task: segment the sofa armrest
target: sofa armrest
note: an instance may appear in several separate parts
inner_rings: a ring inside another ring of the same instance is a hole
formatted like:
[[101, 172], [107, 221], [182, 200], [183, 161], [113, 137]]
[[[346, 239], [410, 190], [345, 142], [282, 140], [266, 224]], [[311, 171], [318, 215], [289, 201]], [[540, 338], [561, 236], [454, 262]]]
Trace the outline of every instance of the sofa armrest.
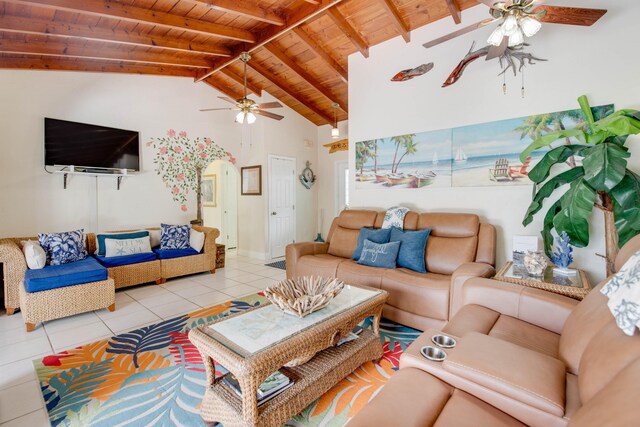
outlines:
[[524, 348], [497, 338], [474, 332], [469, 332], [460, 339], [456, 347], [443, 362], [443, 369], [452, 374], [527, 405], [562, 418], [565, 412], [566, 373], [564, 364], [559, 360], [535, 351]]
[[3, 265], [4, 281], [4, 294], [5, 306], [8, 312], [12, 312], [20, 306], [19, 289], [23, 281], [27, 266], [25, 258], [22, 250], [17, 242], [11, 239], [0, 239], [0, 261]]
[[204, 253], [211, 254], [215, 257], [216, 251], [216, 240], [220, 235], [220, 231], [216, 228], [208, 227], [193, 225], [192, 228], [197, 231], [205, 233], [205, 240], [203, 250]]
[[295, 271], [297, 262], [302, 256], [309, 255], [326, 254], [328, 251], [329, 243], [309, 242], [301, 242], [299, 243], [293, 243], [286, 246], [286, 268], [287, 278], [291, 278], [296, 277]]
[[567, 318], [578, 303], [578, 301], [571, 298], [546, 291], [497, 280], [481, 278], [473, 278], [465, 282], [462, 289], [461, 305], [476, 304], [540, 327], [558, 334], [561, 333]]
[[491, 265], [479, 262], [463, 263], [452, 275], [451, 281], [449, 311], [449, 318], [450, 320], [462, 306], [462, 299], [461, 295], [463, 286], [466, 281], [472, 278], [479, 277], [489, 278], [495, 276], [495, 268]]

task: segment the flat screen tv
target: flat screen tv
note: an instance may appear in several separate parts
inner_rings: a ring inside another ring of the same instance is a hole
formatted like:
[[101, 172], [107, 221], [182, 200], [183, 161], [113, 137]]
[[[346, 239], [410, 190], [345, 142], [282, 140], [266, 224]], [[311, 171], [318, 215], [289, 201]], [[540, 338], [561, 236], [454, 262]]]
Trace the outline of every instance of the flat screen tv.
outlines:
[[90, 169], [125, 169], [139, 171], [139, 132], [48, 118], [45, 118], [45, 166], [72, 166]]

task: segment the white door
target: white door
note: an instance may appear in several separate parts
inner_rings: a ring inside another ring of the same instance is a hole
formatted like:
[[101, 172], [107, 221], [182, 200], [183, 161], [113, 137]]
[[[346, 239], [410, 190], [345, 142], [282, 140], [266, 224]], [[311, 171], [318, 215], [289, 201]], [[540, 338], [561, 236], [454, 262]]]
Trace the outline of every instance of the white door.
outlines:
[[227, 250], [237, 248], [237, 214], [238, 181], [237, 172], [233, 166], [223, 163], [221, 166], [222, 183], [221, 181], [222, 201], [222, 240], [225, 244]]
[[349, 194], [348, 190], [349, 184], [349, 176], [348, 161], [338, 161], [335, 163], [336, 177], [335, 181], [336, 185], [335, 191], [336, 197], [336, 216], [338, 216], [341, 211], [348, 207], [349, 201]]
[[295, 182], [296, 178], [295, 169], [295, 159], [275, 156], [269, 156], [269, 236], [270, 254], [271, 258], [276, 258], [285, 256], [285, 249], [287, 244], [294, 242], [295, 238]]

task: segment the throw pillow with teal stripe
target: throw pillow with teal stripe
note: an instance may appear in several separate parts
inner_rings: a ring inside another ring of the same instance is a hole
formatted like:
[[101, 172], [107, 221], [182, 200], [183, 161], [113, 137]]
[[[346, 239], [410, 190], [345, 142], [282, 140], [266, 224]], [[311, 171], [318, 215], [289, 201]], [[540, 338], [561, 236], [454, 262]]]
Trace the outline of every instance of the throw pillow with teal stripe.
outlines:
[[358, 261], [361, 255], [364, 245], [365, 240], [367, 239], [375, 243], [381, 244], [384, 243], [388, 243], [391, 231], [391, 229], [377, 229], [362, 227], [359, 234], [357, 246], [353, 254], [352, 259]]
[[427, 229], [414, 231], [406, 231], [396, 228], [392, 228], [389, 241], [392, 242], [396, 241], [401, 243], [397, 259], [397, 266], [410, 269], [417, 272], [426, 273], [426, 268], [425, 258], [426, 250], [426, 245], [431, 229]]
[[137, 232], [120, 233], [110, 234], [97, 234], [96, 237], [97, 250], [96, 255], [101, 256], [105, 256], [106, 250], [105, 239], [115, 239], [119, 240], [140, 238], [149, 236], [149, 231], [139, 231]]

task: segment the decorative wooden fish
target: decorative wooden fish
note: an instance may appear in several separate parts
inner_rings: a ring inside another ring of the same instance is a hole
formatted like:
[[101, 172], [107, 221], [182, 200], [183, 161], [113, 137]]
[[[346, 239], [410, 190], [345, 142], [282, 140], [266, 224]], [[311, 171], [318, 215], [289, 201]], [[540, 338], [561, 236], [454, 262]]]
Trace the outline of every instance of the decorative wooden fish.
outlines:
[[423, 64], [417, 67], [410, 69], [406, 69], [399, 72], [391, 78], [391, 81], [406, 81], [414, 78], [415, 77], [420, 76], [430, 71], [434, 66], [433, 62], [427, 64]]

